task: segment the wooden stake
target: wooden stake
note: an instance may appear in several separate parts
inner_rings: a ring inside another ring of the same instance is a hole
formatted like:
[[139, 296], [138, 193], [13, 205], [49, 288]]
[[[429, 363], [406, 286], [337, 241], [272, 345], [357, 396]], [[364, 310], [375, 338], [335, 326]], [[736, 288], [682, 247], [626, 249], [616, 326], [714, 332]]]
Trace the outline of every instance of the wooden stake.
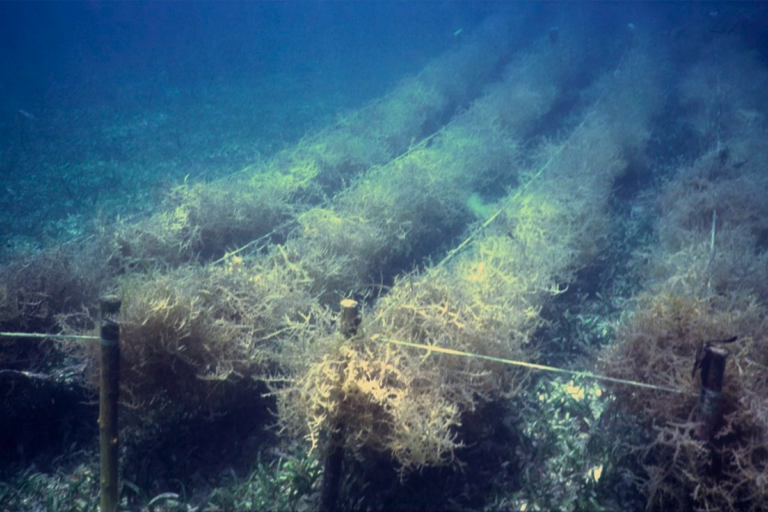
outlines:
[[726, 360], [729, 353], [725, 348], [713, 345], [706, 345], [701, 349], [706, 351], [701, 357], [700, 391], [697, 414], [700, 425], [696, 430], [696, 436], [703, 440], [710, 440], [714, 434], [720, 419], [721, 406], [720, 405]]
[[101, 512], [113, 512], [117, 511], [119, 501], [118, 492], [118, 461], [119, 455], [118, 432], [119, 367], [120, 355], [119, 337], [120, 333], [119, 325], [116, 320], [121, 306], [121, 301], [115, 297], [105, 297], [100, 300], [101, 313], [100, 343], [101, 347], [100, 400], [100, 411], [98, 420], [100, 437], [101, 469], [101, 491], [100, 508]]
[[341, 310], [338, 324], [338, 328], [343, 337], [347, 339], [353, 337], [357, 334], [357, 330], [360, 323], [359, 309], [357, 301], [350, 299], [341, 300]]
[[[337, 509], [336, 505], [342, 474], [344, 454], [344, 444], [345, 426], [342, 421], [337, 420], [332, 431], [328, 454], [325, 459], [321, 495], [320, 512], [332, 512]], [[338, 331], [346, 340], [355, 336], [360, 322], [358, 303], [350, 299], [341, 300], [341, 310], [338, 322]], [[344, 369], [343, 365], [341, 371], [343, 377]], [[341, 409], [344, 404], [340, 404]]]

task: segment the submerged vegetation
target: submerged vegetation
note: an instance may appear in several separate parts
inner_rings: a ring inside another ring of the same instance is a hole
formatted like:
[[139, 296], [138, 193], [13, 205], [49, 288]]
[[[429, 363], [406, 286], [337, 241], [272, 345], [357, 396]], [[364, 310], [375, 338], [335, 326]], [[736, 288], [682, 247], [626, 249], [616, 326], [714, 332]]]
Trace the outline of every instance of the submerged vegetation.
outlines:
[[[338, 509], [597, 510], [762, 510], [768, 498], [768, 218], [765, 104], [768, 87], [766, 60], [750, 53], [736, 34], [720, 34], [703, 47], [691, 35], [618, 24], [604, 36], [612, 45], [589, 44], [596, 19], [584, 13], [551, 19], [552, 28], [529, 39], [509, 36], [525, 22], [510, 16], [492, 17], [469, 37], [376, 100], [230, 176], [206, 182], [190, 179], [171, 187], [149, 217], [98, 222], [87, 236], [9, 252], [0, 271], [0, 328], [4, 331], [94, 335], [98, 297], [108, 292], [121, 297], [122, 505], [129, 510], [316, 510], [321, 504], [327, 458], [342, 452], [343, 468], [335, 504]], [[98, 388], [99, 347], [73, 338], [32, 342], [0, 337], [2, 479], [0, 508], [11, 510], [94, 510], [98, 492], [95, 430], [80, 419], [96, 412], [87, 402]], [[731, 339], [719, 418], [710, 437], [703, 435], [698, 410], [699, 381], [690, 372], [705, 343]], [[64, 418], [72, 424], [53, 433], [64, 441], [41, 447], [24, 430]], [[339, 301], [353, 297], [363, 306], [355, 332], [339, 333]], [[603, 374], [613, 381], [543, 373], [541, 365]], [[78, 405], [68, 416], [43, 404], [52, 395]]]

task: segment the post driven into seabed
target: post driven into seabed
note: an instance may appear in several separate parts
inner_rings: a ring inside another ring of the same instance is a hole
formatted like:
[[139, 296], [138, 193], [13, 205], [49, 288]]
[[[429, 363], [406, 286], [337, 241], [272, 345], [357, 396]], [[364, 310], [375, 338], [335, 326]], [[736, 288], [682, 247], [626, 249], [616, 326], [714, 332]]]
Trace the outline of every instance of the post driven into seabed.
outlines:
[[119, 371], [120, 361], [120, 329], [117, 319], [122, 302], [116, 297], [103, 297], [100, 302], [101, 312], [100, 341], [101, 353], [99, 417], [98, 421], [100, 437], [101, 471], [100, 481], [101, 485], [100, 508], [101, 512], [113, 512], [117, 510], [119, 501], [118, 492], [118, 462], [119, 454], [118, 431]]

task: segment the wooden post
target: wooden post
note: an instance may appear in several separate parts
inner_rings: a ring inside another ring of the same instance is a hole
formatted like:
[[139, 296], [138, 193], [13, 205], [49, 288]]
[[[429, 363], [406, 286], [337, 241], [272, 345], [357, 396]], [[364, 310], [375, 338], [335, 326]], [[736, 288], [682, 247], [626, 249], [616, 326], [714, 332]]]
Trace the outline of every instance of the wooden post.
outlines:
[[[328, 452], [325, 459], [321, 495], [320, 512], [332, 512], [337, 509], [336, 505], [342, 474], [342, 468], [344, 456], [344, 446], [345, 424], [337, 419], [333, 428]], [[350, 299], [346, 299], [341, 302], [341, 310], [338, 322], [338, 331], [346, 340], [356, 335], [360, 320], [358, 303]], [[343, 377], [344, 366], [341, 371]]]
[[341, 310], [338, 325], [338, 329], [344, 338], [348, 339], [353, 337], [357, 334], [357, 330], [360, 323], [359, 309], [358, 304], [355, 300], [349, 299], [341, 300]]
[[119, 455], [118, 432], [119, 367], [120, 357], [120, 348], [119, 343], [120, 331], [117, 319], [122, 302], [116, 297], [105, 297], [100, 300], [101, 312], [100, 340], [101, 350], [100, 389], [100, 410], [98, 419], [100, 438], [101, 468], [101, 491], [100, 508], [101, 512], [116, 512], [118, 507], [118, 461]]
[[714, 434], [720, 419], [720, 404], [726, 361], [729, 352], [720, 346], [707, 345], [702, 349], [707, 351], [703, 356], [701, 362], [700, 391], [697, 416], [700, 424], [695, 433], [698, 438], [704, 440], [710, 440]]

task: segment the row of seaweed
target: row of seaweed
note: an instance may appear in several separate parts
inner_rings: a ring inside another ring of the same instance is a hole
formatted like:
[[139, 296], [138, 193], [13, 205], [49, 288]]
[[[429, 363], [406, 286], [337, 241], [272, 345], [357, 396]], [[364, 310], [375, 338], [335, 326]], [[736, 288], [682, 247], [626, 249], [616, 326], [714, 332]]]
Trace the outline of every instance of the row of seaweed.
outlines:
[[[634, 256], [643, 270], [642, 285], [618, 325], [614, 347], [605, 355], [605, 365], [613, 375], [655, 383], [684, 391], [677, 394], [644, 389], [614, 389], [619, 405], [636, 416], [646, 430], [646, 440], [634, 447], [639, 485], [652, 509], [723, 510], [761, 510], [768, 499], [766, 444], [768, 382], [766, 378], [768, 282], [768, 204], [765, 197], [768, 162], [765, 146], [764, 89], [768, 76], [763, 62], [735, 45], [726, 45], [706, 54], [684, 74], [678, 86], [681, 102], [691, 108], [690, 127], [703, 146], [696, 157], [680, 163], [674, 174], [659, 188], [654, 244]], [[693, 355], [720, 341], [737, 338], [727, 345], [726, 369], [720, 404], [720, 420], [709, 436], [701, 436], [699, 382], [691, 373], [695, 366]], [[736, 69], [751, 69], [750, 73], [723, 73], [724, 61]]]

